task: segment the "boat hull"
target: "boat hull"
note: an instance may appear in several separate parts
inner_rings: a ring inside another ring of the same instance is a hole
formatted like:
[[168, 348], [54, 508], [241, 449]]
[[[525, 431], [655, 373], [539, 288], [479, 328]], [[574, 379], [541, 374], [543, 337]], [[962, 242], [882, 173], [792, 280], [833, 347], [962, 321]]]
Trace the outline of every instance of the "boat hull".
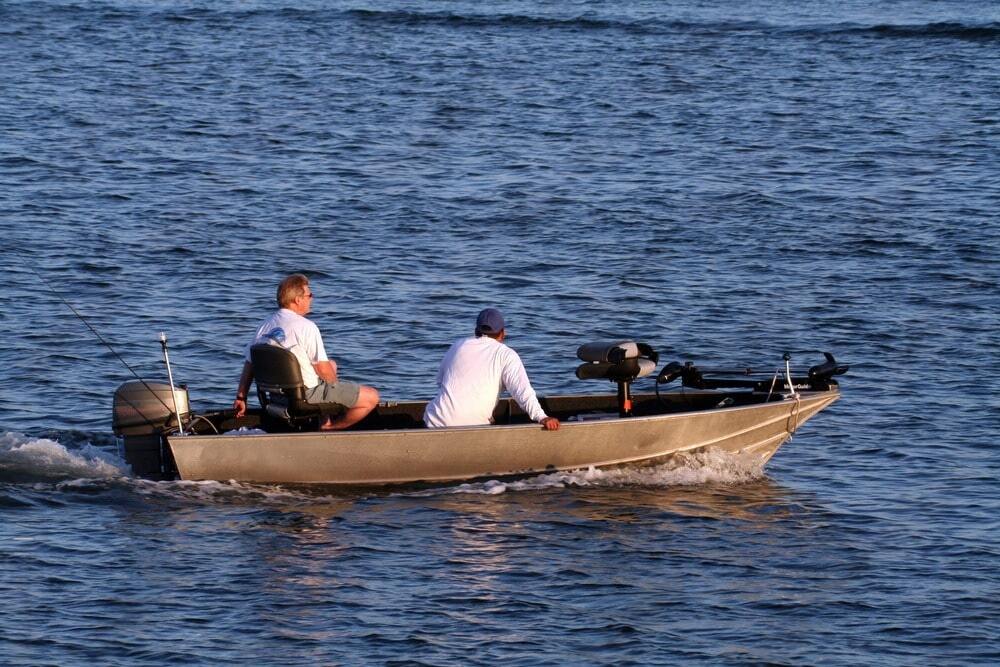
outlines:
[[678, 453], [713, 448], [728, 452], [757, 455], [764, 464], [799, 426], [840, 397], [838, 390], [803, 392], [798, 398], [727, 408], [638, 417], [583, 421], [564, 421], [559, 431], [545, 431], [536, 424], [521, 424], [449, 428], [238, 435], [207, 435], [169, 436], [168, 442], [182, 480], [230, 480], [266, 483], [309, 483], [359, 485], [378, 485], [423, 482], [446, 482], [488, 477], [506, 477], [575, 469], [656, 463]]

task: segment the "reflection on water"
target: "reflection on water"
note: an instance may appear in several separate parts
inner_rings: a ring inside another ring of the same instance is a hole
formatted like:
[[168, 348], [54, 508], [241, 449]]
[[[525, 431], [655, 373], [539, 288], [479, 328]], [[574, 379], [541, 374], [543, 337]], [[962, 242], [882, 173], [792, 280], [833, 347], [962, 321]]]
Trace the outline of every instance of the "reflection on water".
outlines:
[[[245, 504], [233, 526], [248, 551], [244, 556], [245, 575], [255, 579], [262, 594], [273, 601], [296, 599], [295, 608], [281, 619], [267, 617], [283, 631], [306, 637], [330, 631], [317, 629], [324, 607], [363, 608], [371, 598], [392, 590], [402, 608], [423, 607], [427, 613], [445, 613], [453, 622], [478, 624], [478, 614], [502, 614], [547, 608], [570, 590], [603, 592], [616, 587], [628, 590], [639, 584], [633, 576], [664, 576], [663, 568], [695, 574], [700, 567], [754, 568], [797, 547], [788, 538], [816, 521], [816, 501], [764, 477], [747, 483], [657, 487], [583, 487], [510, 490], [500, 495], [456, 493], [454, 487], [333, 496], [329, 488], [306, 487], [265, 511]], [[761, 592], [761, 583], [742, 578], [736, 585], [750, 599]], [[181, 512], [165, 522], [176, 530], [202, 512]], [[683, 582], [660, 584], [662, 594], [683, 590]], [[723, 525], [710, 547], [704, 539]], [[378, 568], [379, 578], [368, 576], [372, 568]], [[469, 615], [469, 605], [480, 611]]]
[[432, 506], [459, 514], [472, 513], [482, 520], [500, 520], [516, 518], [523, 521], [547, 521], [553, 519], [553, 512], [580, 520], [630, 524], [653, 511], [689, 518], [767, 522], [780, 520], [792, 514], [803, 501], [802, 496], [782, 487], [766, 476], [750, 482], [731, 484], [715, 483], [665, 487], [560, 488], [512, 492], [490, 497], [487, 502], [481, 497], [443, 490], [434, 496], [420, 495]]

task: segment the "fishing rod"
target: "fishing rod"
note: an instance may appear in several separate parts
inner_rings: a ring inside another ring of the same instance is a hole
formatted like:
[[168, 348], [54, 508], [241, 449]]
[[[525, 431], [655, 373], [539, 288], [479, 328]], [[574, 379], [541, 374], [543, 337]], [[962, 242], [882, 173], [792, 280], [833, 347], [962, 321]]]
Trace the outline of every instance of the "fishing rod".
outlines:
[[[28, 264], [22, 263], [24, 267], [38, 278], [41, 283], [67, 307], [114, 356], [143, 386], [167, 411], [171, 413], [171, 409], [158, 394], [114, 348], [68, 300], [40, 273]], [[170, 383], [174, 406], [172, 412], [176, 415], [178, 427], [183, 435], [183, 428], [179, 411], [177, 409], [177, 400], [171, 376]], [[127, 396], [119, 396], [146, 421], [151, 423], [153, 422], [136, 404], [129, 400]], [[161, 333], [161, 343], [166, 359], [166, 340], [165, 335]], [[168, 362], [168, 368], [168, 375], [171, 375]]]

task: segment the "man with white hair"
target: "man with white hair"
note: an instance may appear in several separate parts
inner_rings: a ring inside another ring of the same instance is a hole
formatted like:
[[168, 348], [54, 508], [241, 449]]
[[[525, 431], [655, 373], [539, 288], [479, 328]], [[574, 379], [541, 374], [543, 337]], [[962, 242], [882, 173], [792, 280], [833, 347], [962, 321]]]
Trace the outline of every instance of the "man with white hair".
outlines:
[[323, 430], [339, 430], [347, 428], [361, 420], [375, 408], [379, 401], [379, 394], [374, 388], [338, 379], [336, 363], [327, 357], [318, 326], [305, 317], [311, 310], [313, 295], [307, 277], [301, 274], [292, 274], [280, 282], [277, 292], [278, 309], [260, 325], [254, 338], [246, 348], [245, 361], [233, 407], [238, 418], [246, 413], [246, 400], [254, 376], [250, 356], [250, 346], [260, 343], [276, 344], [292, 352], [299, 363], [303, 382], [307, 388], [305, 401], [316, 404], [333, 403], [345, 406], [347, 412], [333, 421], [328, 416], [319, 428]]

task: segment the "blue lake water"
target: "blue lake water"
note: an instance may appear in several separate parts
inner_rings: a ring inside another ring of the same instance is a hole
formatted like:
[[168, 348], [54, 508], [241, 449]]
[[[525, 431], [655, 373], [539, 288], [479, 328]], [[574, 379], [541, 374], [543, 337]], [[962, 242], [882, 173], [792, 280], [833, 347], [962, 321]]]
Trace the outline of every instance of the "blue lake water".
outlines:
[[[972, 2], [429, 2], [26, 2], [0, 1], [0, 576], [0, 662], [7, 664], [423, 664], [983, 665], [1000, 663], [1000, 380], [1000, 223], [1000, 5]], [[578, 344], [622, 335], [652, 344], [664, 358], [723, 365], [777, 365], [785, 350], [829, 350], [851, 366], [840, 401], [799, 431], [763, 471], [714, 453], [646, 471], [565, 473], [524, 480], [366, 493], [225, 483], [153, 482], [132, 478], [117, 455], [110, 425], [111, 393], [132, 375], [52, 291], [59, 291], [139, 374], [163, 378], [157, 335], [168, 333], [176, 379], [189, 385], [195, 409], [231, 402], [247, 336], [270, 309], [277, 280], [295, 270], [312, 276], [315, 318], [344, 376], [377, 386], [386, 399], [428, 398], [442, 353], [487, 304], [505, 311], [511, 339], [540, 394], [595, 391], [572, 376]]]

